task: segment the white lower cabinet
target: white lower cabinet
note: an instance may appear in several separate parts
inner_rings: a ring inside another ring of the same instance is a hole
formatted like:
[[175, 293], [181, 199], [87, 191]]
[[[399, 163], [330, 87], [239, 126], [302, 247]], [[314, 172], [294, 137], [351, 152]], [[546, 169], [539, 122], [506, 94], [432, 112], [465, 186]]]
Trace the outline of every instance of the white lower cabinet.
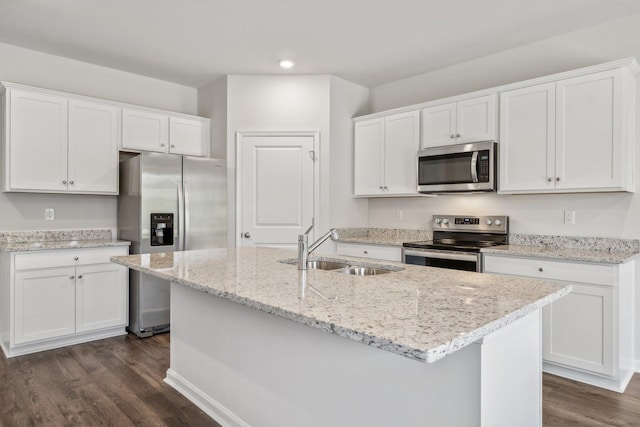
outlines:
[[401, 262], [401, 248], [397, 246], [353, 243], [337, 242], [337, 254], [339, 255], [360, 257], [383, 260]]
[[587, 263], [485, 254], [484, 259], [484, 273], [499, 273], [567, 282], [572, 285], [572, 292], [544, 307], [542, 319], [543, 371], [620, 392], [624, 390], [633, 373], [632, 365], [633, 355], [633, 292], [635, 261], [621, 264]]
[[125, 328], [128, 322], [128, 276], [126, 268], [110, 262], [110, 256], [128, 255], [128, 247], [107, 247], [86, 249], [7, 253], [2, 254], [2, 288], [0, 304], [1, 343], [6, 356], [14, 356], [112, 336], [126, 334]]

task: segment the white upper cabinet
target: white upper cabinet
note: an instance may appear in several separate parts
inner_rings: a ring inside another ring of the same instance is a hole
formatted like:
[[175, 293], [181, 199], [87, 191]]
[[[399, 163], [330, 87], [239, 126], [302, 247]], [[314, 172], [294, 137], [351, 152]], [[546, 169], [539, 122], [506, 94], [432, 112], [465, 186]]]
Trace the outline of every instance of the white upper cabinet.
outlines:
[[118, 190], [118, 176], [119, 108], [110, 105], [87, 101], [70, 99], [69, 104], [68, 167], [68, 179], [67, 186], [69, 192], [117, 194]]
[[496, 95], [492, 94], [485, 96], [477, 97], [456, 102], [422, 109], [422, 139], [421, 148], [425, 148], [445, 145], [492, 140], [496, 140]]
[[14, 89], [8, 89], [4, 96], [9, 99], [4, 103], [6, 110], [5, 123], [8, 123], [3, 142], [6, 157], [3, 191], [108, 194], [118, 194], [118, 125], [119, 109], [107, 104], [67, 98], [42, 92]]
[[632, 167], [633, 155], [633, 96], [635, 80], [621, 69], [615, 69], [500, 93], [500, 193], [576, 192], [605, 191], [633, 191]]
[[67, 191], [67, 98], [41, 93], [17, 90], [12, 90], [5, 93], [5, 122], [9, 125], [5, 127], [4, 148], [6, 161], [4, 175], [4, 191], [26, 191], [39, 190], [48, 192]]
[[132, 109], [122, 109], [122, 148], [147, 151], [164, 152], [168, 152], [168, 140], [169, 116], [165, 114], [160, 114], [144, 110]]
[[354, 195], [359, 196], [388, 196], [411, 195], [417, 194], [417, 153], [419, 145], [420, 112], [416, 110], [411, 112], [392, 115], [386, 117], [356, 122], [355, 127], [355, 134]]
[[209, 156], [209, 143], [210, 125], [209, 120], [200, 118], [192, 118], [170, 117], [169, 128], [169, 152], [171, 153], [195, 156]]

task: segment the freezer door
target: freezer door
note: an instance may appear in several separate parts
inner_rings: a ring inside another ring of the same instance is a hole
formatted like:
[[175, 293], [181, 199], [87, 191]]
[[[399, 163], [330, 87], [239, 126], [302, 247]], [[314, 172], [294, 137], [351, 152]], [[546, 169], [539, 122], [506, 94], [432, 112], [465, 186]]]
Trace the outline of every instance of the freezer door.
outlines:
[[[140, 212], [141, 216], [140, 220], [141, 246], [140, 253], [151, 253], [175, 251], [179, 250], [179, 225], [182, 218], [179, 209], [179, 198], [182, 191], [182, 157], [177, 155], [145, 152], [141, 154], [140, 180], [141, 184]], [[174, 225], [173, 230], [173, 245], [157, 246], [151, 246], [151, 213], [162, 214], [173, 214]]]
[[226, 226], [227, 222], [226, 173], [226, 164], [223, 160], [204, 158], [189, 157], [185, 156], [183, 160], [183, 171], [185, 211], [184, 215], [185, 241], [184, 239], [185, 250], [227, 247]]

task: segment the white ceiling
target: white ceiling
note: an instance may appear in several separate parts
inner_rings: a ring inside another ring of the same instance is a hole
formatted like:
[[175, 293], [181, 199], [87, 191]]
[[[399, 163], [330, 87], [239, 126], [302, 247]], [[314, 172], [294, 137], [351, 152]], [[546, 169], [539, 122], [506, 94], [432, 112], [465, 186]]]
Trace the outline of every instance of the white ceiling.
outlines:
[[[200, 87], [226, 74], [331, 74], [369, 87], [407, 77], [640, 12], [640, 0], [0, 0], [0, 42], [170, 81], [193, 87]], [[297, 65], [287, 72], [278, 68], [278, 60], [290, 57]]]

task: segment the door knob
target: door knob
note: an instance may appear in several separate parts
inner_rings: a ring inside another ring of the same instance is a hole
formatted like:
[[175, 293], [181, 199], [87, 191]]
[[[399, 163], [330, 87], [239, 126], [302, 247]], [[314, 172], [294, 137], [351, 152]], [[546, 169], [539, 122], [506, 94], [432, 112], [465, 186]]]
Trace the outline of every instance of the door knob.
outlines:
[[250, 238], [251, 236], [252, 235], [248, 232], [245, 232], [243, 235], [244, 238]]

